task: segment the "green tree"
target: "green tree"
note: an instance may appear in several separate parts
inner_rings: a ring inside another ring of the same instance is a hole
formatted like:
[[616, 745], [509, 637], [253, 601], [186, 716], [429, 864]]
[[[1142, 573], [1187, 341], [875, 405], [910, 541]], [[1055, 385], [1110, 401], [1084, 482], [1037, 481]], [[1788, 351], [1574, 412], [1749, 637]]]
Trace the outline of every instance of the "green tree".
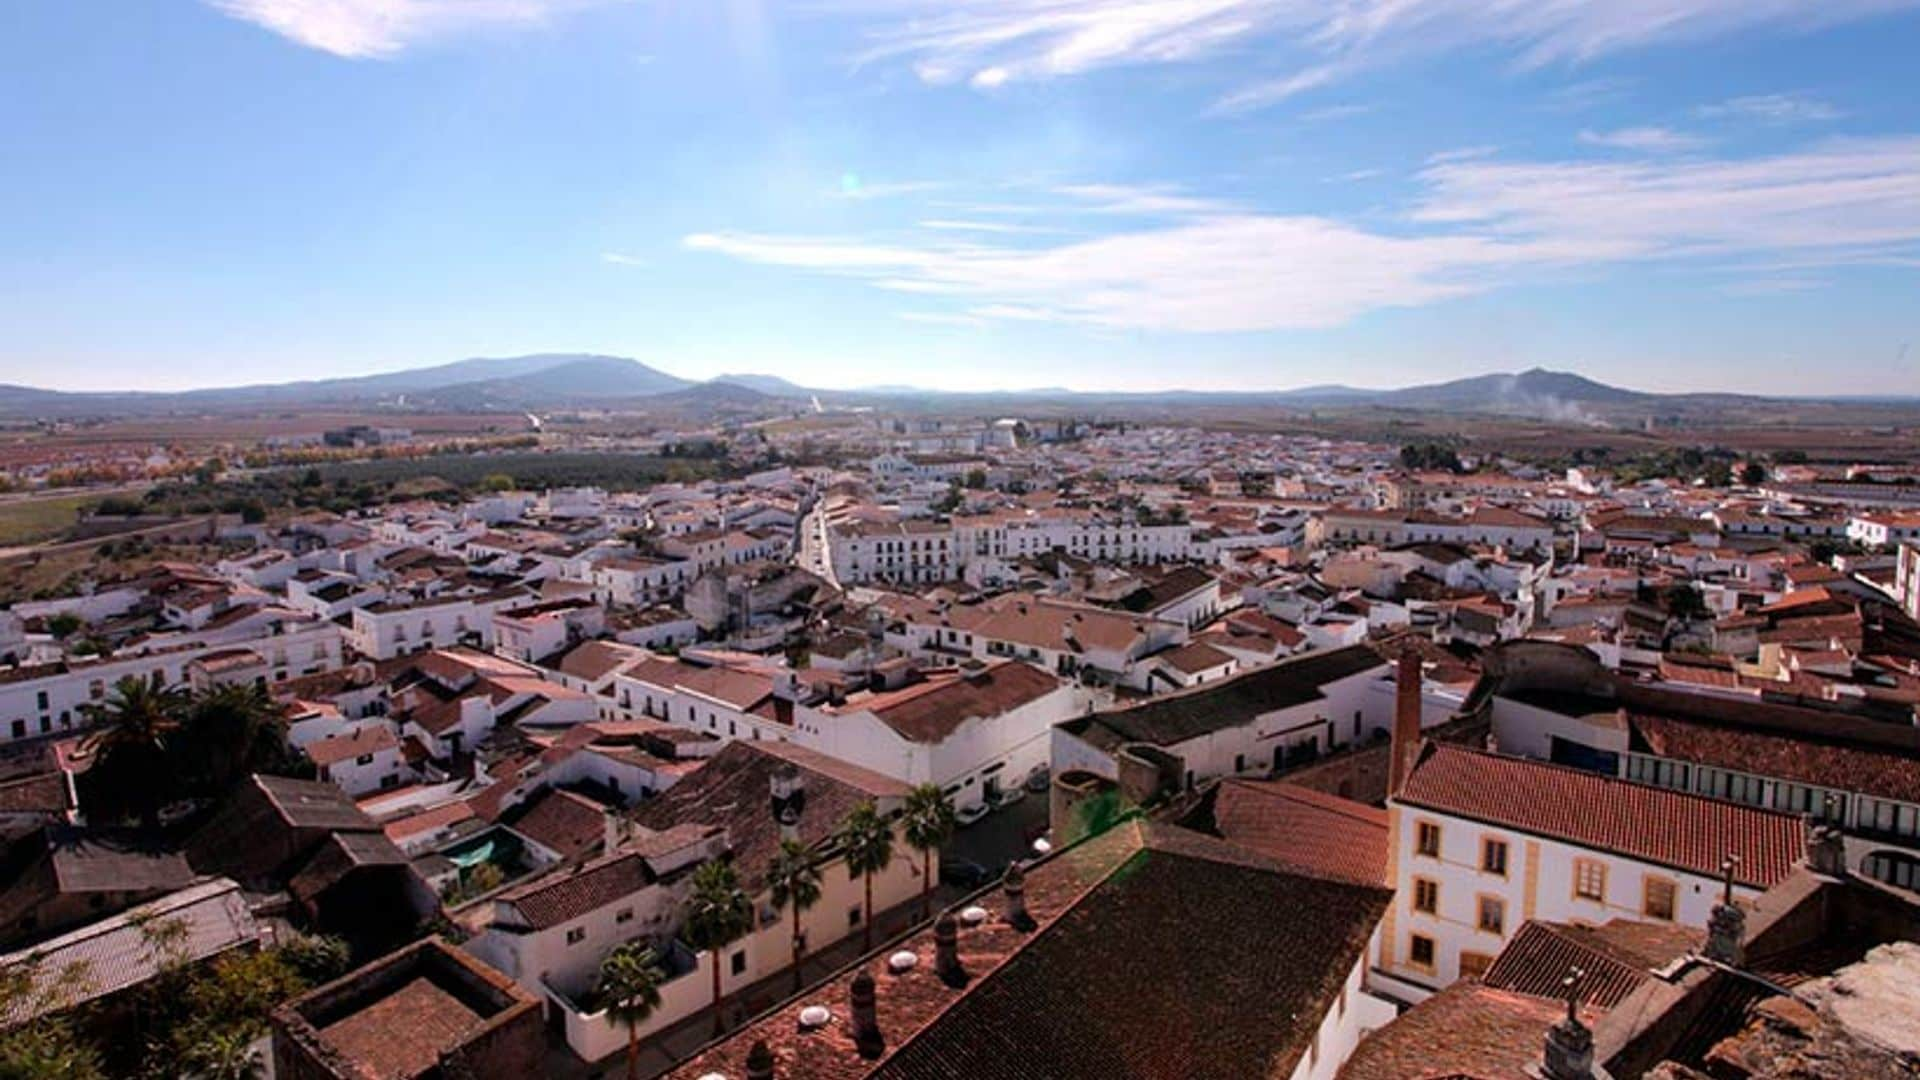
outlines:
[[685, 924], [688, 938], [695, 947], [711, 953], [713, 993], [714, 1035], [724, 1032], [724, 1023], [721, 1011], [723, 952], [753, 928], [754, 917], [751, 900], [740, 885], [737, 873], [731, 864], [720, 860], [712, 860], [701, 865], [693, 875]]
[[836, 834], [836, 841], [850, 872], [863, 879], [864, 895], [863, 917], [864, 951], [870, 952], [873, 946], [873, 916], [872, 877], [890, 865], [894, 852], [894, 836], [891, 826], [880, 814], [871, 800], [853, 807], [842, 821]]
[[967, 488], [974, 490], [980, 490], [986, 488], [988, 483], [988, 476], [985, 470], [976, 468], [968, 472], [964, 479], [964, 483]]
[[908, 845], [920, 854], [922, 875], [922, 920], [930, 917], [932, 881], [931, 855], [952, 836], [956, 826], [956, 819], [953, 809], [939, 785], [925, 782], [908, 793], [902, 818], [903, 834]]
[[133, 810], [148, 830], [158, 829], [160, 806], [177, 791], [177, 780], [167, 761], [170, 740], [179, 729], [187, 700], [179, 691], [129, 676], [119, 681], [104, 704], [86, 709], [99, 727], [82, 742], [82, 749], [97, 758], [87, 775], [102, 769], [105, 773], [92, 787], [108, 805], [120, 811]]
[[1743, 485], [1750, 487], [1757, 486], [1765, 482], [1768, 476], [1768, 471], [1763, 464], [1753, 461], [1748, 461], [1742, 468], [1740, 474], [1740, 480]]
[[182, 770], [202, 793], [218, 795], [237, 781], [256, 772], [284, 772], [291, 756], [286, 739], [286, 709], [262, 687], [251, 682], [216, 685], [189, 698], [174, 757]]
[[600, 962], [596, 992], [611, 1019], [625, 1027], [627, 1034], [627, 1080], [636, 1080], [638, 1074], [639, 1028], [661, 1003], [660, 985], [666, 980], [653, 949], [636, 942], [629, 942], [613, 948]]
[[486, 475], [480, 483], [481, 490], [488, 492], [505, 492], [513, 490], [516, 483], [510, 474], [496, 472]]
[[85, 967], [77, 965], [55, 972], [42, 971], [42, 961], [31, 957], [0, 972], [0, 1018], [21, 1014], [36, 1017], [30, 1021], [0, 1029], [0, 1080], [105, 1080], [107, 1073], [98, 1049], [80, 1035], [65, 1010], [82, 995], [89, 980]]
[[823, 888], [815, 854], [808, 846], [795, 839], [783, 839], [769, 864], [768, 879], [772, 902], [776, 908], [785, 907], [791, 911], [792, 921], [793, 981], [795, 994], [800, 992], [803, 984], [801, 965], [805, 946], [801, 923], [802, 914], [819, 900]]

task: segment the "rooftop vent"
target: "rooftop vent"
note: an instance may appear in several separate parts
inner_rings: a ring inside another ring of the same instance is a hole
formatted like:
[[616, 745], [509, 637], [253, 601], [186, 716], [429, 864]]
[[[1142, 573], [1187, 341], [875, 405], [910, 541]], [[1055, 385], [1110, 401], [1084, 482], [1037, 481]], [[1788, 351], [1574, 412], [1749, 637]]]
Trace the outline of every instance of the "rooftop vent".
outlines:
[[912, 970], [918, 964], [918, 955], [910, 950], [902, 950], [892, 954], [888, 959], [887, 964], [889, 971], [895, 974], [903, 974]]
[[986, 909], [977, 905], [973, 905], [962, 910], [959, 915], [960, 921], [969, 926], [977, 926], [985, 922], [989, 915]]
[[811, 1005], [802, 1009], [799, 1014], [798, 1020], [800, 1027], [804, 1030], [813, 1030], [824, 1026], [832, 1020], [832, 1012], [824, 1005]]

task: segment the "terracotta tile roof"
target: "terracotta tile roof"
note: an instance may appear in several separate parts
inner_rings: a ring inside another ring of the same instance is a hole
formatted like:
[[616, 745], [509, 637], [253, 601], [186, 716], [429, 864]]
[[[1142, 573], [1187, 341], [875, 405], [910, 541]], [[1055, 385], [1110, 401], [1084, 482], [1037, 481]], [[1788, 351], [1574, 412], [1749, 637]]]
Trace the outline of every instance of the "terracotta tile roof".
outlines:
[[[996, 890], [975, 898], [989, 912], [985, 923], [959, 930], [958, 950], [968, 980], [957, 990], [937, 975], [931, 931], [923, 930], [877, 955], [910, 950], [918, 963], [903, 975], [873, 965], [884, 1050], [875, 1058], [861, 1057], [847, 1022], [849, 990], [857, 965], [769, 1014], [669, 1074], [685, 1080], [709, 1074], [744, 1075], [744, 1058], [755, 1040], [769, 1043], [779, 1076], [825, 1080], [870, 1076], [915, 1080], [1030, 1080], [1079, 1076], [1231, 1078], [1289, 1076], [1363, 950], [1389, 896], [1388, 892], [1294, 875], [1232, 845], [1183, 829], [1131, 821], [1034, 864], [1026, 873], [1026, 905], [1036, 929], [1025, 933], [1005, 921], [1004, 894]], [[803, 1032], [796, 1021], [801, 1008], [824, 1004], [835, 1017], [824, 1028]], [[1275, 909], [1290, 913], [1285, 928], [1271, 921]]]
[[1202, 673], [1235, 662], [1233, 656], [1205, 641], [1195, 640], [1183, 646], [1159, 655], [1157, 659], [1186, 674]]
[[688, 824], [725, 828], [743, 886], [756, 892], [780, 841], [780, 824], [774, 816], [770, 793], [774, 774], [790, 766], [799, 769], [804, 795], [796, 825], [799, 840], [810, 845], [825, 843], [848, 811], [866, 800], [903, 800], [909, 787], [898, 781], [787, 742], [733, 741], [667, 790], [633, 808], [633, 819], [642, 826], [661, 831]]
[[570, 868], [565, 868], [499, 894], [497, 901], [515, 909], [534, 930], [549, 929], [581, 917], [639, 891], [658, 880], [645, 857], [634, 851], [622, 850]]
[[1384, 810], [1282, 781], [1228, 779], [1217, 785], [1205, 804], [1207, 831], [1301, 873], [1358, 884], [1383, 885], [1388, 879], [1388, 813]]
[[383, 750], [397, 748], [399, 742], [389, 727], [380, 722], [375, 722], [350, 732], [317, 740], [306, 747], [306, 753], [316, 766], [323, 767]]
[[999, 661], [976, 673], [948, 672], [934, 674], [917, 684], [867, 697], [855, 696], [832, 713], [870, 712], [902, 737], [919, 743], [938, 743], [954, 733], [967, 719], [996, 717], [1037, 700], [1062, 688], [1062, 681], [1040, 669], [1018, 661]]
[[370, 1075], [381, 1077], [415, 1077], [438, 1065], [443, 1050], [459, 1045], [485, 1020], [468, 1005], [424, 975], [415, 975], [383, 996], [319, 1030], [328, 1045]]
[[1920, 804], [1920, 755], [1893, 750], [1844, 745], [1835, 740], [1798, 737], [1689, 721], [1671, 716], [1629, 713], [1635, 748], [1678, 760]]
[[603, 843], [605, 835], [605, 809], [599, 804], [576, 793], [555, 788], [545, 788], [515, 810], [514, 815], [503, 819], [503, 823], [516, 832], [568, 859], [583, 855]]
[[[1477, 1080], [1532, 1080], [1543, 1052], [1546, 1031], [1565, 1016], [1565, 1002], [1497, 989], [1469, 980], [1455, 983], [1362, 1040], [1338, 1074], [1338, 1080], [1437, 1080], [1468, 1076]], [[1591, 1025], [1596, 1014], [1586, 1009], [1582, 1018]]]
[[1649, 973], [1699, 946], [1703, 936], [1699, 931], [1671, 924], [1616, 920], [1598, 928], [1528, 920], [1507, 944], [1482, 979], [1489, 987], [1543, 997], [1561, 997], [1561, 981], [1577, 966], [1584, 974], [1578, 988], [1584, 1005], [1610, 1010], [1651, 977]]
[[1630, 782], [1580, 770], [1468, 749], [1450, 744], [1427, 743], [1406, 781], [1396, 802], [1541, 835], [1709, 877], [1719, 877], [1722, 858], [1731, 853], [1740, 858], [1736, 881], [1763, 890], [1784, 878], [1804, 854], [1803, 829], [1798, 817]]

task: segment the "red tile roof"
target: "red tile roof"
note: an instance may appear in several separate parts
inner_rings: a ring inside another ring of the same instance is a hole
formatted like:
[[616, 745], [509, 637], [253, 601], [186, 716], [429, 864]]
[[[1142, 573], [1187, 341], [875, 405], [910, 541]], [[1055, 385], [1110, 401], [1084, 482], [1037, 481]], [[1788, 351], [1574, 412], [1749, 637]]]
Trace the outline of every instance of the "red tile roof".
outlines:
[[1361, 884], [1380, 885], [1388, 881], [1387, 811], [1283, 781], [1229, 779], [1217, 786], [1212, 799], [1212, 830], [1228, 841], [1307, 874]]
[[[1418, 1005], [1363, 1040], [1338, 1074], [1338, 1080], [1435, 1080], [1468, 1076], [1477, 1080], [1532, 1080], [1542, 1056], [1546, 1031], [1565, 1016], [1565, 1002], [1495, 989], [1470, 980], [1456, 983]], [[1591, 1024], [1595, 1014], [1587, 1009], [1582, 1018]]]
[[1735, 880], [1761, 890], [1784, 879], [1804, 853], [1803, 827], [1797, 817], [1634, 783], [1575, 769], [1483, 752], [1447, 744], [1426, 744], [1396, 801], [1401, 805], [1428, 809], [1545, 836], [1709, 877], [1720, 876], [1722, 860], [1730, 853], [1740, 859]]

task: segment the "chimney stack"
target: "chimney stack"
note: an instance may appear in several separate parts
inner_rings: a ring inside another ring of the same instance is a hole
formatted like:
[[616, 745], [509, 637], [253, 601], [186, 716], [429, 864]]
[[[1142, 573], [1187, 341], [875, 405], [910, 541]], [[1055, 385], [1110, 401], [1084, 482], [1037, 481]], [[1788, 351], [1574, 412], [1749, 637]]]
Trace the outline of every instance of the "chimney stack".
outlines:
[[805, 801], [803, 778], [798, 768], [790, 764], [785, 764], [776, 768], [770, 778], [771, 812], [779, 825], [781, 840], [795, 840], [799, 838], [798, 825]]
[[752, 1045], [746, 1060], [746, 1080], [775, 1080], [775, 1059], [765, 1040], [756, 1040]]
[[951, 912], [941, 914], [935, 924], [934, 929], [936, 974], [948, 985], [956, 988], [966, 984], [968, 977], [960, 961], [957, 938], [958, 924]]
[[1397, 665], [1395, 707], [1390, 743], [1389, 796], [1398, 794], [1410, 770], [1420, 742], [1422, 669], [1419, 657], [1411, 647], [1400, 652]]
[[1544, 1080], [1593, 1080], [1593, 1040], [1591, 1031], [1577, 1018], [1578, 986], [1585, 973], [1580, 968], [1573, 968], [1561, 984], [1567, 995], [1567, 1013], [1565, 1019], [1548, 1030], [1541, 1073]]
[[1005, 922], [1022, 932], [1030, 932], [1038, 925], [1027, 910], [1024, 898], [1024, 870], [1017, 860], [1009, 864], [1004, 877], [1004, 889], [1006, 900]]
[[[1836, 826], [1809, 815], [1804, 818], [1806, 857], [1808, 868], [1814, 873], [1829, 877], [1842, 878], [1849, 876], [1842, 834]], [[1833, 796], [1826, 796], [1827, 815], [1832, 816], [1834, 808]]]
[[851, 1021], [852, 1033], [861, 1056], [871, 1059], [880, 1057], [885, 1049], [885, 1042], [878, 1025], [876, 985], [872, 974], [863, 968], [853, 979], [850, 988]]
[[1737, 857], [1730, 855], [1723, 860], [1724, 890], [1721, 902], [1715, 905], [1710, 914], [1704, 953], [1708, 959], [1733, 967], [1741, 966], [1744, 954], [1743, 942], [1745, 926], [1745, 914], [1734, 902], [1732, 893], [1734, 872], [1739, 862]]

